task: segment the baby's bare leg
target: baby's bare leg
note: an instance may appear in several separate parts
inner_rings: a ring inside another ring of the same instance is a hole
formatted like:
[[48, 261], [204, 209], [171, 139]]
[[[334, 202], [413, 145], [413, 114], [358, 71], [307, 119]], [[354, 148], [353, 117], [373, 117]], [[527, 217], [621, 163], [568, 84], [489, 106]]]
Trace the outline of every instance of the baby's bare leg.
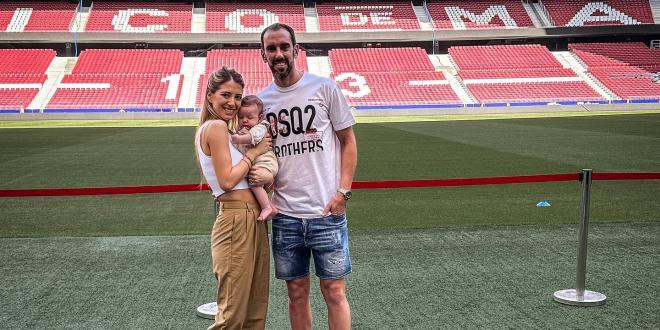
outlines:
[[265, 189], [261, 186], [254, 186], [250, 188], [255, 196], [261, 208], [261, 212], [257, 220], [262, 221], [266, 220], [271, 220], [278, 212], [274, 205], [270, 201], [268, 194]]

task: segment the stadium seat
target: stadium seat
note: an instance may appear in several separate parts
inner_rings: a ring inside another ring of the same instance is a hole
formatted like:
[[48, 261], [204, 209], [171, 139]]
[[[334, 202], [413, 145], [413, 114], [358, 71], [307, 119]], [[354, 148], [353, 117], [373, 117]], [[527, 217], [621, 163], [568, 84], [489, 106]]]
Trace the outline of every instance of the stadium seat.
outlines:
[[654, 77], [660, 70], [660, 49], [650, 49], [642, 42], [630, 42], [628, 43], [585, 43], [569, 44], [569, 48], [585, 65], [590, 73], [604, 85], [622, 99], [660, 99], [660, 83], [653, 82]]
[[579, 101], [583, 102], [588, 101], [601, 101], [604, 99], [592, 89], [584, 82], [548, 82], [544, 83], [502, 83], [480, 84], [471, 84], [467, 85], [471, 93], [482, 103], [511, 103], [562, 102]]
[[460, 77], [465, 80], [488, 79], [497, 79], [520, 78], [536, 78], [559, 77], [574, 77], [577, 75], [572, 70], [561, 68], [539, 68], [531, 70], [511, 69], [472, 70], [465, 70], [460, 72]]
[[177, 107], [180, 94], [183, 77], [179, 74], [183, 57], [183, 52], [176, 50], [127, 50], [117, 49], [107, 50], [93, 49], [83, 51], [71, 74], [65, 76], [49, 103], [47, 108], [160, 108], [171, 109]]
[[[601, 101], [608, 96], [589, 79], [590, 86], [575, 72], [561, 63], [542, 45], [473, 46], [449, 47], [449, 58], [457, 72], [450, 70], [445, 56], [433, 57], [444, 72], [437, 71], [424, 49], [411, 47], [383, 48], [377, 47], [336, 49], [329, 50], [330, 76], [341, 86], [351, 105], [455, 104], [472, 98], [481, 103], [508, 102]], [[177, 107], [183, 83], [181, 72], [183, 52], [179, 50], [90, 50], [83, 51], [71, 73], [64, 76], [54, 93], [41, 93], [35, 105], [40, 104], [43, 96], [49, 107], [63, 108], [124, 107]], [[601, 85], [623, 99], [658, 98], [657, 84], [651, 83], [652, 76], [660, 70], [660, 52], [640, 43], [586, 43], [570, 45], [570, 49]], [[92, 2], [85, 32], [191, 33], [192, 4], [181, 0], [168, 2], [118, 0]], [[379, 1], [354, 3], [338, 1], [314, 3], [321, 34], [337, 32], [378, 32], [383, 35], [390, 31], [421, 31], [415, 7], [408, 1]], [[433, 24], [437, 30], [502, 29], [534, 27], [531, 19], [521, 0], [434, 0], [425, 2]], [[306, 10], [301, 2], [206, 2], [206, 31], [228, 33], [258, 33], [267, 25], [278, 21], [290, 25], [297, 31], [306, 32], [306, 21], [312, 10]], [[544, 0], [538, 3], [544, 7], [555, 25], [574, 26], [613, 24], [653, 24], [653, 13], [647, 0]], [[28, 106], [47, 79], [46, 71], [55, 56], [53, 50], [0, 51], [0, 106]], [[77, 4], [61, 1], [0, 1], [0, 24], [6, 32], [69, 31], [76, 14]], [[220, 49], [208, 52], [205, 74], [193, 79], [199, 83], [198, 106], [204, 98], [204, 90], [209, 73], [224, 65], [235, 68], [245, 77], [246, 85], [245, 94], [256, 94], [272, 82], [272, 75], [256, 49]], [[297, 67], [307, 70], [307, 59], [303, 51], [298, 59]], [[63, 70], [67, 60], [61, 59], [50, 70]], [[196, 65], [184, 69], [201, 75]]]
[[68, 32], [75, 16], [77, 5], [67, 2], [45, 1], [28, 1], [12, 2], [2, 1], [0, 4], [0, 31], [13, 32]]
[[561, 69], [561, 65], [545, 47], [540, 45], [505, 45], [503, 46], [457, 46], [449, 48], [449, 53], [456, 64], [459, 70], [505, 70], [528, 69], [554, 68]]
[[210, 32], [255, 33], [260, 33], [267, 26], [277, 22], [289, 25], [296, 31], [302, 32], [306, 31], [304, 8], [302, 4], [286, 3], [214, 3], [208, 2], [206, 5], [206, 31]]
[[533, 23], [531, 19], [528, 15], [521, 1], [517, 0], [469, 1], [445, 0], [447, 1], [436, 1], [427, 3], [429, 12], [437, 29], [450, 29], [457, 30], [480, 29], [496, 29], [511, 28], [534, 27]]
[[660, 82], [652, 82], [657, 72], [651, 72], [639, 68], [631, 67], [616, 67], [614, 68], [595, 68], [590, 70], [594, 77], [600, 81], [622, 99], [629, 100], [636, 100], [651, 99], [655, 100], [660, 99]]
[[52, 49], [12, 49], [10, 50], [0, 50], [0, 109], [12, 109], [27, 108], [37, 94], [47, 78], [45, 73], [56, 54]]
[[569, 49], [575, 54], [590, 68], [605, 67], [634, 66], [645, 69], [654, 70], [660, 70], [660, 49], [651, 49], [641, 42], [625, 42], [623, 43], [583, 43], [569, 44]]
[[597, 25], [623, 25], [654, 24], [654, 19], [648, 0], [605, 0], [599, 1], [577, 0], [543, 0], [542, 2], [555, 26], [568, 26], [575, 27]]
[[354, 106], [403, 105], [462, 104], [442, 72], [436, 71], [424, 50], [420, 48], [362, 48], [360, 49], [334, 49], [329, 52], [329, 57], [333, 68], [332, 77], [340, 86], [349, 103]]
[[450, 48], [449, 53], [457, 67], [459, 76], [470, 93], [481, 103], [525, 103], [548, 102], [591, 101], [603, 101], [602, 97], [572, 71], [564, 68], [544, 46], [538, 45], [506, 45], [504, 46], [459, 46]]
[[339, 31], [343, 32], [352, 31], [366, 32], [389, 31], [398, 31], [421, 30], [416, 15], [410, 2], [396, 1], [390, 2], [370, 2], [348, 3], [333, 2], [329, 3], [317, 3], [316, 7], [318, 15], [319, 28], [322, 32], [329, 31]]
[[345, 49], [332, 49], [328, 54], [331, 61], [334, 72], [342, 73], [345, 72], [384, 72], [427, 71], [436, 71], [429, 60], [425, 50], [420, 48], [404, 47], [400, 48], [375, 48]]
[[85, 31], [94, 32], [113, 32], [136, 33], [191, 33], [192, 5], [183, 3], [129, 2], [94, 2]]

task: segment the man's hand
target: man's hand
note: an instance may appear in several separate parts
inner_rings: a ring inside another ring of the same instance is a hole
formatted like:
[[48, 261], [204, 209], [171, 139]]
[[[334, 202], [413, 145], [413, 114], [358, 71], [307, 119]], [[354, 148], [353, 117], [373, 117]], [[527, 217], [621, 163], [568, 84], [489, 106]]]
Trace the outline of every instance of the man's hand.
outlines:
[[328, 216], [331, 214], [336, 215], [340, 215], [346, 212], [346, 201], [341, 193], [336, 192], [333, 196], [329, 202], [325, 207], [322, 213], [323, 216]]

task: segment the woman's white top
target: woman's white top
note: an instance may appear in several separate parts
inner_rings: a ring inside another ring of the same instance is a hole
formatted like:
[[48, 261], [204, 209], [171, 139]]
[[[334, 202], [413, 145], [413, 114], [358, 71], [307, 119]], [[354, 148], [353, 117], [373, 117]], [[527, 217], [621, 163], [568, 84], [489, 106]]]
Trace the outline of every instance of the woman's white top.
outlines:
[[[206, 155], [201, 146], [201, 134], [211, 121], [211, 119], [202, 124], [198, 129], [195, 140], [197, 154], [202, 172], [207, 182], [212, 190], [213, 196], [216, 198], [225, 193], [226, 191], [222, 190], [219, 185], [217, 176], [213, 167], [212, 156]], [[243, 155], [231, 142], [231, 137], [228, 135], [228, 145], [230, 153], [232, 166], [237, 165], [243, 157]], [[228, 191], [250, 188], [245, 177], [238, 182], [234, 188]]]

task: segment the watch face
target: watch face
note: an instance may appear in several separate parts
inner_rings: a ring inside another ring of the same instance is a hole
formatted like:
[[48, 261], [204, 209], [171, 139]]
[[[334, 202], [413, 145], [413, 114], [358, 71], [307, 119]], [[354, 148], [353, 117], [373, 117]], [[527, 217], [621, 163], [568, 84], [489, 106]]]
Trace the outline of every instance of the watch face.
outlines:
[[347, 200], [351, 199], [352, 195], [352, 192], [351, 191], [347, 191], [344, 195], [345, 200]]

